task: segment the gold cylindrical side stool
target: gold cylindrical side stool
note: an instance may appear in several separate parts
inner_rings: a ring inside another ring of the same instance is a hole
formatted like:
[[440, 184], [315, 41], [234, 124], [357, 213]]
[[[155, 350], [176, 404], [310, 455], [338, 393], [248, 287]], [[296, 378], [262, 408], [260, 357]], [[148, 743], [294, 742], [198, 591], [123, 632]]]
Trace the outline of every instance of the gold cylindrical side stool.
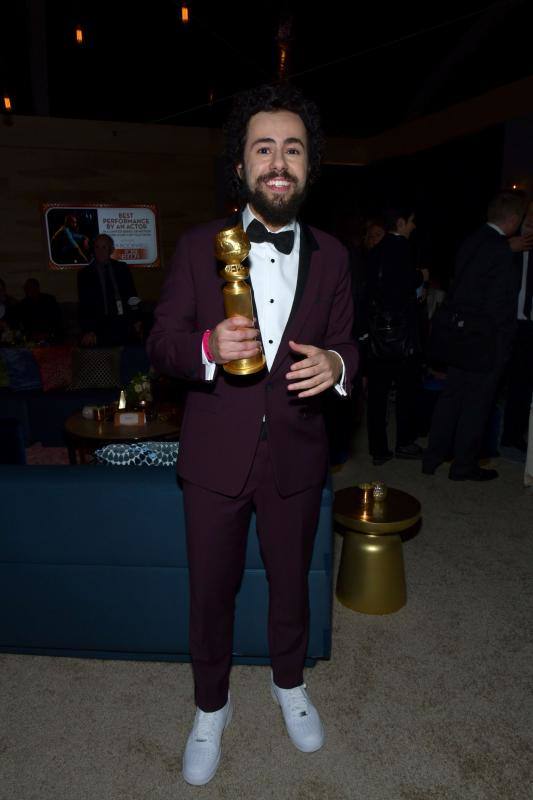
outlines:
[[407, 599], [402, 543], [399, 533], [414, 525], [420, 517], [421, 510], [419, 501], [407, 493], [394, 489], [388, 489], [385, 499], [379, 502], [369, 500], [365, 483], [362, 487], [349, 487], [336, 493], [334, 507], [334, 519], [341, 526], [344, 538], [336, 590], [337, 597], [342, 604], [354, 610], [368, 614], [382, 614], [393, 613], [405, 605]]

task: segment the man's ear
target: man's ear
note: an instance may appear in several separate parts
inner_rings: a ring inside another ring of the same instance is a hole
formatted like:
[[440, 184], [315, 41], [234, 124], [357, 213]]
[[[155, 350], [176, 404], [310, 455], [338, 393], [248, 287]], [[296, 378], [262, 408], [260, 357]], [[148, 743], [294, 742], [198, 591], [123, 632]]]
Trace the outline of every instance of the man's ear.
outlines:
[[240, 180], [242, 181], [243, 171], [243, 165], [244, 164], [240, 163], [235, 166], [235, 170]]

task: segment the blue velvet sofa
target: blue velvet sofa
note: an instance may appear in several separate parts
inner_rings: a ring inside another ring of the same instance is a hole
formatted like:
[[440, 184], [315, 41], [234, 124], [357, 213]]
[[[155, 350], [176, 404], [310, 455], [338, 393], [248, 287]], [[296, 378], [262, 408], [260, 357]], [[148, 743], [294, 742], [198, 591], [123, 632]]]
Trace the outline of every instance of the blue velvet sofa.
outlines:
[[[182, 497], [173, 468], [165, 467], [86, 466], [0, 466], [0, 652], [122, 659], [174, 661], [188, 661], [188, 571], [185, 542]], [[268, 657], [266, 622], [268, 602], [268, 589], [252, 518], [244, 576], [237, 601], [234, 649], [236, 663], [265, 663]], [[330, 656], [332, 581], [332, 491], [325, 487], [309, 582], [311, 607], [311, 627], [307, 663]]]

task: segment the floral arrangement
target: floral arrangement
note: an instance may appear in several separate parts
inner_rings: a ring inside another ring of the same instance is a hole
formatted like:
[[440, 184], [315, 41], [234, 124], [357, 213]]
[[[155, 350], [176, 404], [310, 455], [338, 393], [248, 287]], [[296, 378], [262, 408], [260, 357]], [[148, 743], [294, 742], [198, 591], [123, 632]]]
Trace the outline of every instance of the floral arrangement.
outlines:
[[37, 346], [37, 344], [33, 339], [27, 338], [23, 332], [17, 329], [13, 329], [6, 325], [2, 325], [0, 320], [0, 344], [3, 346], [19, 346], [29, 348]]
[[127, 401], [129, 406], [137, 407], [141, 401], [148, 403], [152, 402], [153, 396], [152, 398], [150, 375], [143, 373], [136, 373], [126, 388], [126, 395]]

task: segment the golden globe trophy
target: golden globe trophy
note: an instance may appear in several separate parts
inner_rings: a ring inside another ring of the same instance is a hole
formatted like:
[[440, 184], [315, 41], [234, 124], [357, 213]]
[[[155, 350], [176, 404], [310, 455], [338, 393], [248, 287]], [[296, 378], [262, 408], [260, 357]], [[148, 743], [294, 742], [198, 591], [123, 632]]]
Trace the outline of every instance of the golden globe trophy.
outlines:
[[[251, 289], [246, 280], [249, 274], [249, 269], [242, 264], [250, 252], [250, 242], [242, 226], [237, 226], [224, 229], [215, 236], [215, 257], [226, 264], [219, 274], [226, 280], [223, 290], [224, 304], [226, 319], [236, 315], [241, 315], [253, 320], [253, 309]], [[267, 364], [261, 348], [259, 353], [253, 357], [233, 360], [223, 365], [224, 370], [233, 375], [249, 375], [261, 371]]]

